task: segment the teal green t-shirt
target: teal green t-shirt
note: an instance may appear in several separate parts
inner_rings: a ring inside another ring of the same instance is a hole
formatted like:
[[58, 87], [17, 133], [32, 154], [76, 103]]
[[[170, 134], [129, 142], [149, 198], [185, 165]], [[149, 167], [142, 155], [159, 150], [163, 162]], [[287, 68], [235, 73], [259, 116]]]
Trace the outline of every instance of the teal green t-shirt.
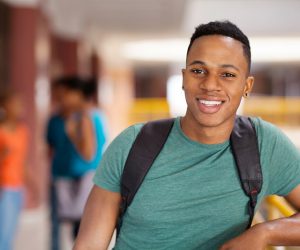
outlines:
[[[221, 144], [207, 145], [190, 140], [183, 132], [180, 126], [180, 118], [177, 118], [171, 132], [163, 149], [151, 168], [124, 217], [122, 227], [114, 249], [129, 250], [160, 250], [164, 249], [181, 250], [201, 249], [206, 250], [218, 249], [225, 242], [243, 232], [247, 226], [249, 218], [247, 207], [248, 199], [241, 187], [233, 155], [228, 141]], [[274, 126], [258, 118], [252, 118], [257, 131], [263, 175], [263, 187], [259, 197], [259, 203], [267, 195], [271, 194], [286, 195], [300, 183], [300, 156], [299, 152], [289, 139]], [[120, 192], [120, 180], [126, 159], [133, 143], [142, 126], [138, 124], [130, 127], [120, 134], [108, 147], [94, 178], [95, 184], [105, 189], [115, 192]]]

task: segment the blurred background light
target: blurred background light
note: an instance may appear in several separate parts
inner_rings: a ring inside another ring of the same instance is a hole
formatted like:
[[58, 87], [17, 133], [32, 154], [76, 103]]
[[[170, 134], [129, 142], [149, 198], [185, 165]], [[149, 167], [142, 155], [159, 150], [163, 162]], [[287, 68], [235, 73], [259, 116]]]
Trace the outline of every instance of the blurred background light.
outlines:
[[[184, 62], [186, 54], [186, 50], [189, 42], [189, 40], [185, 39], [176, 38], [174, 39], [167, 39], [145, 40], [133, 42], [129, 42], [124, 45], [122, 51], [123, 55], [128, 59], [140, 61], [163, 62]], [[253, 62], [300, 62], [300, 37], [255, 37], [250, 39], [252, 54], [252, 58]]]
[[185, 114], [187, 105], [185, 100], [184, 93], [182, 89], [182, 75], [173, 75], [168, 78], [167, 85], [167, 100], [170, 107], [170, 113], [172, 117], [182, 116]]
[[174, 39], [166, 39], [146, 40], [133, 42], [129, 42], [125, 44], [122, 51], [124, 56], [128, 59], [143, 61], [170, 62], [181, 62], [185, 57], [186, 49], [188, 45], [188, 40], [184, 39], [176, 38]]
[[253, 62], [300, 62], [300, 37], [268, 37], [264, 38], [250, 38], [250, 41], [252, 49], [252, 56]]

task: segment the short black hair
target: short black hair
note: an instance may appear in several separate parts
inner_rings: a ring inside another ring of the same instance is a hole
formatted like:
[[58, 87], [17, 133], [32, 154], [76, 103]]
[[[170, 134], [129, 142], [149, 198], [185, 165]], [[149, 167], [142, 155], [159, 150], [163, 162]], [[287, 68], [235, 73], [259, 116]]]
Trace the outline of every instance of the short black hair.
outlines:
[[79, 77], [75, 75], [70, 75], [68, 76], [64, 76], [59, 78], [54, 81], [54, 87], [57, 86], [61, 86], [67, 89], [71, 90], [76, 91], [82, 94], [85, 99], [93, 98], [97, 91], [97, 81], [93, 78], [85, 78]]
[[210, 22], [206, 24], [202, 24], [196, 27], [194, 32], [190, 40], [190, 42], [187, 51], [187, 56], [194, 42], [194, 41], [200, 37], [208, 35], [220, 35], [230, 37], [242, 43], [244, 54], [248, 63], [248, 68], [250, 72], [251, 64], [251, 50], [249, 40], [247, 36], [234, 24], [227, 20], [225, 21], [216, 21]]
[[96, 78], [92, 77], [90, 78], [85, 78], [84, 81], [83, 93], [84, 95], [87, 99], [90, 98], [97, 97], [94, 95], [96, 95], [98, 90], [97, 86], [97, 82]]
[[59, 86], [61, 86], [67, 89], [78, 91], [81, 91], [82, 87], [81, 79], [75, 75], [66, 75], [68, 76], [63, 76], [56, 79], [55, 79], [54, 83], [54, 87]]

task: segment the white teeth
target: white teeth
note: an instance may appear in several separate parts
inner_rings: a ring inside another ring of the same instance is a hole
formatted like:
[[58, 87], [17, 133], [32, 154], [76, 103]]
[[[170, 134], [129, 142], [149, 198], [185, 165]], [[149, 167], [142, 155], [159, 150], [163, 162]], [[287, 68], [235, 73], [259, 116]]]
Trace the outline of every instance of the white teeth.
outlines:
[[215, 101], [203, 100], [199, 100], [201, 104], [207, 105], [208, 106], [212, 106], [219, 105], [223, 102], [221, 101]]

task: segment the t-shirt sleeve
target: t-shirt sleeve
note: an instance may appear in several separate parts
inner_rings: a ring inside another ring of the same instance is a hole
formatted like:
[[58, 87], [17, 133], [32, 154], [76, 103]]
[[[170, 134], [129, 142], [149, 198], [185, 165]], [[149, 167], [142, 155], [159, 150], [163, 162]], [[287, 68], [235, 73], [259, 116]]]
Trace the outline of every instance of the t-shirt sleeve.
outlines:
[[114, 192], [120, 192], [120, 181], [124, 166], [129, 153], [131, 147], [135, 139], [138, 132], [138, 126], [136, 125], [128, 128], [121, 133], [107, 148], [97, 169], [93, 180], [96, 185], [104, 189]]
[[262, 167], [263, 167], [264, 179], [268, 180], [268, 193], [283, 196], [287, 195], [295, 188], [300, 184], [300, 151], [281, 130], [271, 124], [258, 119], [257, 123], [258, 122], [260, 126], [258, 133], [259, 137], [260, 150]]

